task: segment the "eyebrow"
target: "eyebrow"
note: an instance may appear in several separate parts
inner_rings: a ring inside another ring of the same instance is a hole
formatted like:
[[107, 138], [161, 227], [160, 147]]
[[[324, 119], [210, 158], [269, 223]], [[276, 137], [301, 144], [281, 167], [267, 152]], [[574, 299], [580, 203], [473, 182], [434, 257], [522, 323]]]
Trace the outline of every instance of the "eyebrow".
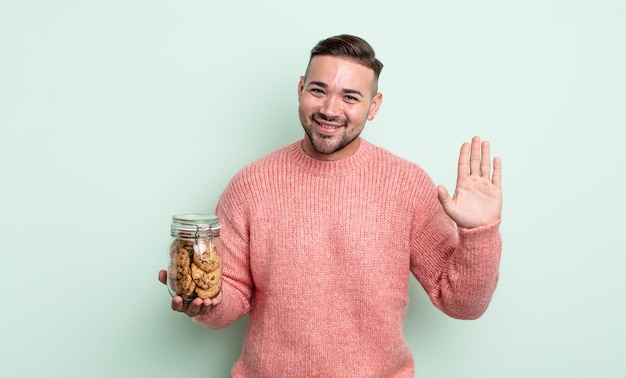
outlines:
[[[359, 91], [354, 89], [344, 88], [342, 91], [347, 94], [356, 94], [362, 97], [364, 97], [362, 93]], [[318, 86], [327, 90], [328, 86], [326, 83], [318, 81], [311, 81], [308, 86], [313, 85]]]

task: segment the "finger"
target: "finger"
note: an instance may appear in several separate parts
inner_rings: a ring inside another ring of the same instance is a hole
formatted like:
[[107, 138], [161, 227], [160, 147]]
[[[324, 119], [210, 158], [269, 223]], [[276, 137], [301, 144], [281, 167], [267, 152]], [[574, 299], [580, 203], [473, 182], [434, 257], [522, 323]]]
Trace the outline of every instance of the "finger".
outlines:
[[498, 187], [501, 188], [501, 161], [499, 157], [495, 157], [493, 161], [493, 172], [492, 183]]
[[489, 178], [491, 172], [491, 168], [490, 161], [491, 163], [490, 152], [490, 145], [488, 141], [483, 141], [481, 147], [481, 154], [480, 175]]
[[212, 304], [212, 299], [204, 299], [200, 308], [199, 315], [204, 315], [208, 313], [212, 308], [213, 302]]
[[475, 174], [480, 175], [480, 152], [481, 148], [480, 138], [476, 136], [472, 138], [471, 145], [469, 162], [470, 168], [470, 175]]
[[183, 312], [184, 308], [184, 305], [182, 297], [178, 296], [174, 296], [176, 297], [172, 298], [171, 305], [172, 310], [179, 312]]
[[220, 291], [216, 297], [212, 299], [212, 305], [217, 305], [221, 303], [223, 298], [223, 293], [221, 289]]
[[192, 317], [196, 316], [200, 314], [204, 306], [204, 301], [200, 298], [196, 298], [190, 302], [187, 308], [186, 313], [188, 316]]
[[459, 156], [458, 167], [457, 178], [459, 178], [467, 176], [469, 172], [469, 161], [468, 159], [470, 147], [469, 143], [466, 142], [462, 144]]

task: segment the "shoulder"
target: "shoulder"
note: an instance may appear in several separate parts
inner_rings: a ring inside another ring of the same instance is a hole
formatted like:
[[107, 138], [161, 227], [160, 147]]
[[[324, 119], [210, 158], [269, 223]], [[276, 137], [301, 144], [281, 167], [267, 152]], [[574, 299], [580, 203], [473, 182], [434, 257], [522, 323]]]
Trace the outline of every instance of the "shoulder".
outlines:
[[299, 146], [301, 142], [294, 142], [271, 152], [253, 161], [235, 173], [230, 181], [229, 186], [236, 186], [249, 183], [251, 181], [257, 182], [271, 178], [273, 172], [289, 163], [292, 156]]
[[418, 164], [400, 156], [384, 148], [365, 141], [367, 148], [371, 150], [371, 156], [370, 165], [379, 171], [409, 179], [414, 183], [416, 178], [420, 181], [432, 182], [427, 172]]
[[368, 169], [371, 181], [375, 183], [375, 187], [379, 192], [391, 197], [394, 203], [398, 204], [410, 214], [431, 214], [439, 204], [436, 185], [429, 175], [420, 165], [397, 155], [382, 147], [370, 145], [371, 153]]

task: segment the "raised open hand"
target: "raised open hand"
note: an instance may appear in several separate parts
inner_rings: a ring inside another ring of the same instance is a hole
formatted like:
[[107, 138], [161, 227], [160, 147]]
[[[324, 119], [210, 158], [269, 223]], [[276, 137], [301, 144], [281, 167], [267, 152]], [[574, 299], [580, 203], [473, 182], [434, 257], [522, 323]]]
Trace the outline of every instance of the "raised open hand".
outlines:
[[451, 219], [455, 221], [458, 226], [466, 228], [473, 228], [491, 224], [500, 218], [502, 206], [501, 171], [501, 160], [496, 156], [493, 161], [493, 173], [491, 164], [490, 151], [490, 146], [487, 141], [483, 141], [478, 137], [473, 137], [471, 143], [466, 142], [462, 145], [459, 158], [456, 188], [452, 198], [444, 186], [438, 186], [438, 197], [445, 211]]

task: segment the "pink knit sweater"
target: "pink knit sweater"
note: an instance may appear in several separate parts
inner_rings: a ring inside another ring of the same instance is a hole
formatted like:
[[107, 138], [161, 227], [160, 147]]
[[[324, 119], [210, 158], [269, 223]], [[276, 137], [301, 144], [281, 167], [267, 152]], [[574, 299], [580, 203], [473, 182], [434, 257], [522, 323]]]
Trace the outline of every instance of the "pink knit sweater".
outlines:
[[217, 209], [221, 224], [220, 248], [223, 256], [223, 302], [208, 315], [195, 317], [195, 321], [211, 328], [225, 327], [244, 315], [249, 313], [249, 325], [241, 354], [232, 371], [233, 377], [413, 377], [413, 358], [403, 336], [403, 325], [407, 308], [410, 272], [416, 277], [436, 307], [453, 318], [476, 319], [486, 310], [496, 286], [501, 248], [499, 223], [475, 229], [457, 229], [439, 204], [434, 184], [419, 167], [361, 139], [357, 153], [349, 158], [332, 162], [315, 160], [304, 153], [300, 142], [289, 145], [253, 163], [235, 175], [220, 198]]

